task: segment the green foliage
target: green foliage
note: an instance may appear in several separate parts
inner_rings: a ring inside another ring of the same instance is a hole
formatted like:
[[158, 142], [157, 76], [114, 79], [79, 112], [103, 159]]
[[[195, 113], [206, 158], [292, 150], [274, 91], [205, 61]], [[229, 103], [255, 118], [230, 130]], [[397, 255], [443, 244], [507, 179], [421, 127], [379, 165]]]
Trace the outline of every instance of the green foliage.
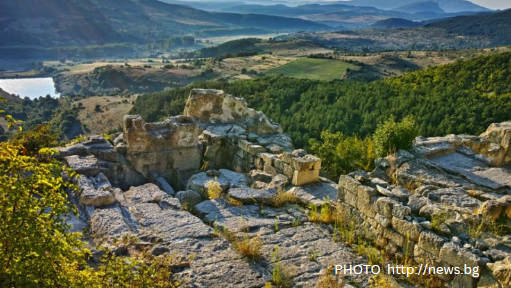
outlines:
[[217, 46], [212, 47], [204, 48], [196, 52], [187, 53], [182, 56], [191, 57], [215, 57], [226, 54], [234, 54], [245, 51], [253, 51], [260, 50], [254, 45], [261, 42], [261, 39], [253, 38], [242, 38], [244, 39], [239, 39], [226, 42]]
[[[27, 148], [12, 142], [0, 143], [0, 282], [3, 287], [130, 287], [163, 287], [168, 288], [179, 287], [181, 282], [172, 277], [173, 259], [169, 257], [153, 257], [149, 255], [139, 255], [135, 257], [116, 257], [108, 253], [102, 259], [102, 263], [95, 268], [88, 266], [85, 260], [90, 253], [83, 245], [80, 233], [69, 233], [70, 226], [63, 221], [78, 211], [68, 200], [66, 191], [77, 188], [62, 177], [63, 172], [69, 177], [74, 177], [74, 173], [62, 167], [60, 161], [42, 161], [38, 160], [56, 152], [42, 146], [48, 140], [40, 135], [34, 138], [30, 144], [24, 143], [32, 149], [40, 148], [35, 156], [27, 154]], [[28, 137], [28, 133], [20, 137], [20, 141]]]
[[321, 132], [321, 140], [311, 139], [310, 142], [310, 150], [322, 159], [322, 165], [328, 172], [332, 179], [337, 179], [340, 175], [349, 173], [358, 170], [370, 170], [373, 168], [375, 157], [373, 151], [373, 142], [371, 138], [362, 139], [356, 136], [350, 136], [346, 137], [342, 132], [332, 133], [328, 131]]
[[58, 145], [59, 134], [54, 132], [51, 126], [47, 125], [38, 125], [32, 130], [26, 130], [21, 133], [16, 134], [13, 138], [13, 142], [18, 144], [24, 147], [29, 155], [38, 156], [39, 150], [45, 148], [50, 147], [54, 147]]
[[147, 255], [143, 255], [136, 257], [118, 257], [108, 253], [102, 258], [101, 263], [98, 269], [92, 272], [90, 281], [86, 282], [87, 287], [124, 287], [129, 288], [136, 287], [173, 288], [180, 287], [182, 283], [179, 279], [173, 279], [173, 274], [172, 272], [175, 262], [173, 258], [169, 256], [154, 257]]
[[141, 114], [146, 121], [155, 121], [164, 117], [182, 113], [185, 103], [191, 89], [196, 88], [222, 89], [228, 93], [246, 98], [249, 106], [262, 111], [270, 118], [283, 126], [284, 131], [292, 136], [294, 142], [297, 147], [305, 147], [311, 138], [319, 139], [322, 131], [341, 132], [345, 135], [352, 135], [356, 133], [360, 137], [366, 137], [373, 134], [378, 124], [389, 119], [394, 115], [398, 120], [408, 115], [414, 115], [417, 125], [418, 133], [423, 136], [433, 136], [451, 134], [480, 134], [492, 123], [508, 121], [511, 108], [511, 74], [508, 69], [511, 62], [511, 53], [501, 53], [495, 55], [476, 58], [476, 59], [428, 69], [385, 80], [371, 82], [337, 81], [329, 82], [279, 77], [265, 77], [252, 80], [242, 80], [229, 83], [217, 82], [199, 82], [186, 87], [158, 93], [144, 95], [138, 98], [131, 113]]
[[[67, 233], [68, 226], [62, 220], [76, 210], [69, 204], [65, 190], [74, 187], [65, 182], [61, 175], [64, 171], [60, 163], [55, 161], [45, 163], [39, 162], [36, 157], [25, 155], [23, 147], [7, 142], [0, 145], [0, 282], [9, 287], [33, 287], [37, 285], [44, 287], [71, 287], [78, 266], [83, 264], [84, 250], [74, 248], [81, 248], [80, 234], [74, 233]], [[53, 152], [44, 148], [41, 153], [47, 154]]]
[[271, 255], [273, 265], [272, 274], [272, 281], [275, 287], [284, 288], [289, 288], [293, 287], [294, 283], [293, 277], [294, 279], [295, 274], [290, 266], [284, 266], [281, 261], [280, 252], [280, 246], [276, 245]]
[[373, 137], [374, 139], [374, 144], [375, 154], [380, 157], [385, 157], [390, 154], [395, 152], [400, 149], [406, 150], [411, 148], [414, 140], [417, 135], [416, 123], [413, 117], [407, 116], [401, 122], [396, 122], [394, 117], [392, 117], [388, 120], [382, 123], [378, 124], [378, 126]]

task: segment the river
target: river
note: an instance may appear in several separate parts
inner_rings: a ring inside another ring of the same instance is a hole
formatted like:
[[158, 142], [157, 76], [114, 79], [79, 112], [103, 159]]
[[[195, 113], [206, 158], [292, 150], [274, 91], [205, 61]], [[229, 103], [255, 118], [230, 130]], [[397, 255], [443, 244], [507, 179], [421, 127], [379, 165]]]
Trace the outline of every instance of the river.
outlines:
[[49, 95], [52, 97], [57, 98], [61, 95], [55, 91], [54, 82], [50, 76], [45, 78], [27, 78], [5, 79], [0, 79], [0, 88], [9, 93], [12, 94], [18, 95], [23, 98], [26, 97], [33, 99], [43, 96]]

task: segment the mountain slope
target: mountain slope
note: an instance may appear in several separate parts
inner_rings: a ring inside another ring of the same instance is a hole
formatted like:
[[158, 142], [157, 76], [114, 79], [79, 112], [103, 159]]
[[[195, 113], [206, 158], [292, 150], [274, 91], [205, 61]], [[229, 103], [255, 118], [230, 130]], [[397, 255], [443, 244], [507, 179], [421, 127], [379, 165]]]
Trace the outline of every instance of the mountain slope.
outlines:
[[388, 28], [405, 27], [416, 27], [421, 26], [421, 24], [416, 22], [404, 19], [398, 18], [390, 18], [388, 19], [382, 20], [370, 25], [371, 28], [382, 29]]
[[141, 43], [174, 35], [191, 33], [208, 28], [236, 28], [245, 27], [278, 30], [327, 30], [328, 26], [305, 20], [263, 15], [244, 15], [228, 13], [216, 13], [199, 10], [189, 7], [165, 3], [155, 0], [142, 0], [138, 1], [124, 0], [24, 0], [18, 1], [0, 0], [0, 23], [2, 28], [0, 32], [0, 46], [15, 45], [60, 46], [69, 45], [98, 44], [126, 42], [136, 42]]
[[[438, 3], [441, 9], [448, 13], [469, 12], [486, 12], [491, 10], [468, 1], [462, 0], [437, 0]], [[342, 2], [338, 2], [349, 5], [362, 6], [370, 6], [375, 7], [381, 9], [392, 9], [413, 3], [419, 2], [423, 2], [425, 0], [395, 0], [391, 1], [373, 0], [351, 0], [353, 1]]]
[[448, 32], [460, 35], [481, 36], [489, 37], [492, 45], [506, 45], [511, 43], [511, 9], [500, 12], [469, 16], [462, 16], [446, 19], [426, 25], [425, 27], [440, 28], [444, 29]]
[[402, 12], [414, 14], [417, 13], [433, 13], [442, 14], [446, 12], [444, 10], [440, 8], [439, 4], [436, 2], [430, 1], [426, 1], [424, 2], [416, 2], [412, 3], [396, 8], [393, 9], [393, 11], [397, 11]]
[[398, 16], [404, 16], [404, 14], [399, 12], [382, 10], [372, 7], [362, 7], [340, 4], [309, 4], [292, 7], [286, 6], [281, 4], [277, 5], [267, 5], [245, 4], [241, 5], [235, 6], [222, 9], [222, 11], [240, 13], [259, 13], [271, 15], [286, 16], [293, 16], [291, 17], [317, 14], [321, 14], [337, 12], [342, 12], [351, 13], [354, 15], [371, 15]]

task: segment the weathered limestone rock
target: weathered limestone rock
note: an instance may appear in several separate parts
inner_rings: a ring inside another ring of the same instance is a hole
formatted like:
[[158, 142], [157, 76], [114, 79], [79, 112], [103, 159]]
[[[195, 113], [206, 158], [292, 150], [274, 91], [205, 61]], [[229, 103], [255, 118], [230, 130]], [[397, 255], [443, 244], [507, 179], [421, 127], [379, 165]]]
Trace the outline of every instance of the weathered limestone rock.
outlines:
[[82, 174], [77, 180], [80, 191], [79, 200], [80, 204], [85, 206], [88, 205], [95, 207], [107, 206], [116, 202], [116, 200], [113, 194], [113, 189], [109, 181], [104, 175], [100, 173], [95, 177], [91, 177], [89, 178]]
[[502, 286], [503, 287], [511, 287], [511, 257], [509, 257], [505, 259], [505, 260], [487, 264], [488, 267], [491, 271], [494, 277]]
[[201, 122], [206, 123], [227, 123], [241, 125], [248, 133], [252, 132], [260, 135], [275, 134], [283, 133], [280, 126], [271, 122], [263, 113], [247, 107], [246, 101], [242, 98], [235, 97], [227, 94], [220, 90], [193, 89], [189, 97], [185, 107], [184, 114], [186, 116], [194, 117]]
[[131, 187], [128, 191], [123, 194], [132, 204], [141, 203], [159, 203], [163, 201], [167, 201], [169, 199], [174, 198], [169, 195], [163, 191], [158, 188], [155, 184], [149, 183], [141, 186], [135, 187]]
[[111, 207], [113, 208], [97, 209], [95, 210], [94, 214], [90, 220], [91, 227], [91, 231], [97, 245], [108, 243], [112, 243], [114, 239], [119, 239], [125, 234], [131, 234], [135, 233], [134, 229], [130, 226], [124, 216], [120, 208], [116, 207]]
[[438, 235], [432, 232], [428, 231], [422, 231], [419, 237], [418, 246], [420, 249], [424, 250], [433, 255], [438, 257], [440, 253], [440, 250], [445, 242], [445, 238]]
[[335, 183], [328, 181], [321, 181], [321, 182], [313, 184], [304, 185], [291, 188], [288, 192], [293, 194], [298, 200], [302, 204], [307, 206], [311, 204], [318, 206], [322, 205], [326, 201], [336, 201], [338, 196], [337, 195], [338, 191], [337, 186]]
[[189, 190], [185, 191], [180, 191], [176, 194], [176, 198], [179, 199], [180, 202], [183, 207], [188, 207], [192, 208], [196, 205], [202, 201], [202, 195], [197, 192], [192, 190]]
[[501, 215], [503, 204], [500, 202], [496, 200], [491, 200], [483, 203], [478, 211], [480, 213], [484, 216], [483, 217], [491, 219], [493, 221], [497, 220]]
[[504, 122], [502, 123], [495, 123], [490, 125], [486, 132], [481, 135], [481, 138], [488, 140], [492, 143], [497, 144], [500, 148], [494, 152], [489, 155], [494, 161], [495, 165], [500, 166], [511, 162], [511, 122]]
[[228, 191], [228, 195], [232, 198], [245, 204], [260, 204], [271, 205], [273, 204], [273, 200], [277, 193], [276, 189], [263, 189], [239, 188], [235, 188]]
[[76, 172], [76, 173], [84, 175], [89, 177], [97, 175], [99, 172], [99, 168], [98, 161], [95, 156], [89, 156], [81, 157], [77, 155], [65, 157], [65, 161], [69, 168]]
[[192, 118], [183, 116], [176, 116], [159, 123], [145, 123], [140, 116], [124, 116], [124, 139], [127, 145], [127, 150], [126, 157], [135, 170], [147, 178], [153, 170], [174, 186], [179, 188], [183, 186], [182, 181], [188, 178], [199, 170], [201, 163], [201, 146], [199, 145], [198, 138], [200, 130], [197, 124]]

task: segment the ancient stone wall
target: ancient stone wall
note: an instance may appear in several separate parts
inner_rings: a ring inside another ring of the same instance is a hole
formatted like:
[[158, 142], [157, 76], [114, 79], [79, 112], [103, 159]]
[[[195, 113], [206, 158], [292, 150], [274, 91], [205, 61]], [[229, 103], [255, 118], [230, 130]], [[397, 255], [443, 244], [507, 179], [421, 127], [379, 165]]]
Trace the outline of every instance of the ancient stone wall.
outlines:
[[[397, 154], [376, 161], [376, 169], [371, 173], [357, 172], [341, 176], [338, 185], [338, 198], [341, 209], [356, 226], [357, 232], [367, 239], [373, 241], [390, 255], [396, 254], [409, 259], [418, 264], [427, 264], [431, 267], [479, 267], [479, 274], [476, 278], [471, 275], [435, 275], [454, 287], [509, 287], [511, 283], [508, 276], [502, 276], [504, 271], [511, 272], [511, 266], [507, 264], [511, 258], [511, 238], [491, 229], [498, 219], [511, 219], [511, 171], [502, 160], [509, 143], [507, 128], [498, 130], [509, 125], [495, 124], [481, 137], [463, 135], [428, 138], [418, 137], [411, 153], [399, 150]], [[494, 167], [498, 164], [503, 167]]]
[[175, 187], [181, 188], [183, 182], [199, 171], [201, 164], [202, 145], [198, 142], [198, 137], [201, 130], [192, 117], [180, 116], [171, 117], [162, 122], [152, 123], [147, 123], [139, 116], [128, 115], [124, 117], [123, 140], [122, 147], [124, 147], [126, 158], [134, 168], [138, 172], [147, 179], [151, 172], [155, 172], [168, 181]]
[[155, 172], [168, 181], [177, 189], [183, 188], [190, 177], [201, 169], [229, 169], [246, 173], [257, 168], [273, 176], [280, 174], [285, 176], [292, 185], [302, 185], [319, 181], [321, 159], [301, 152], [293, 154], [293, 145], [289, 136], [282, 133], [280, 125], [273, 123], [261, 112], [248, 108], [245, 99], [234, 97], [218, 90], [192, 89], [184, 111], [185, 116], [176, 116], [159, 123], [145, 123], [140, 116], [127, 115], [124, 119], [123, 140], [117, 146], [119, 151], [123, 151], [135, 170], [147, 178], [151, 172]]

